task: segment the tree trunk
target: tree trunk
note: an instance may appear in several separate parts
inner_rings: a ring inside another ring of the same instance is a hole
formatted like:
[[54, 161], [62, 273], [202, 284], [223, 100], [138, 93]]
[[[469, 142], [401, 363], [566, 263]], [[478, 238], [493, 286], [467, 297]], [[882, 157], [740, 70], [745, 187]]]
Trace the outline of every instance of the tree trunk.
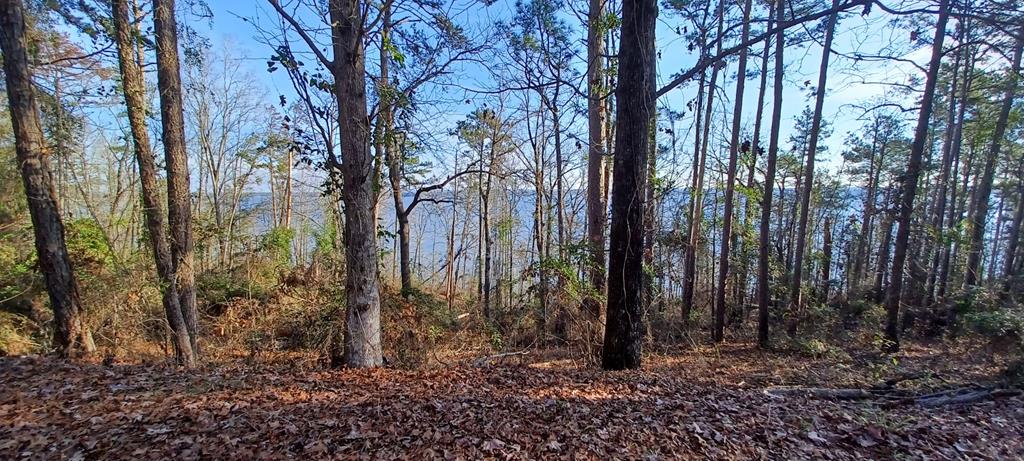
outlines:
[[949, 15], [949, 0], [942, 0], [939, 7], [939, 13], [933, 45], [922, 98], [921, 107], [906, 171], [902, 177], [902, 196], [900, 200], [895, 247], [889, 287], [885, 301], [886, 319], [885, 335], [886, 343], [884, 347], [885, 351], [895, 351], [899, 349], [899, 310], [902, 291], [903, 273], [908, 251], [908, 246], [913, 209], [933, 104], [936, 84], [942, 56], [942, 48], [945, 35], [945, 30]]
[[28, 44], [23, 6], [21, 0], [0, 0], [0, 44], [3, 54], [3, 64], [12, 126], [15, 138], [15, 148], [32, 222], [39, 267], [42, 273], [54, 315], [54, 327], [53, 342], [57, 353], [64, 358], [87, 350], [91, 342], [81, 320], [82, 308], [77, 284], [65, 242], [65, 232], [60, 212], [39, 116], [39, 108], [34, 92], [28, 57]]
[[[928, 250], [932, 253], [932, 259], [926, 284], [926, 297], [925, 304], [930, 307], [933, 303], [936, 283], [943, 252], [947, 246], [943, 237], [948, 191], [953, 160], [952, 150], [953, 138], [956, 134], [955, 126], [958, 122], [958, 114], [962, 115], [966, 102], [964, 98], [957, 95], [961, 84], [959, 80], [962, 57], [967, 53], [966, 50], [956, 54], [952, 71], [953, 75], [950, 83], [949, 94], [949, 106], [947, 111], [946, 130], [941, 153], [941, 167], [935, 194], [935, 205], [931, 223], [933, 235], [938, 237], [931, 239]], [[966, 88], [967, 78], [961, 83]]]
[[[831, 49], [838, 13], [834, 12], [829, 16], [826, 27], [817, 85], [814, 111], [810, 136], [807, 148], [804, 170], [803, 187], [801, 191], [799, 219], [796, 232], [796, 243], [793, 272], [790, 290], [790, 303], [787, 333], [791, 336], [795, 336], [804, 306], [802, 283], [804, 268], [804, 255], [807, 243], [808, 223], [814, 177], [815, 160], [819, 137], [823, 107]], [[835, 8], [838, 4], [838, 0], [833, 0], [831, 7]]]
[[[739, 56], [732, 123], [732, 127], [724, 204], [723, 223], [720, 254], [719, 271], [719, 279], [714, 306], [714, 325], [712, 337], [715, 342], [721, 342], [724, 338], [726, 287], [729, 273], [730, 245], [732, 238], [732, 227], [733, 203], [740, 138], [744, 90], [745, 89], [748, 48], [744, 47], [740, 52]], [[749, 36], [752, 0], [746, 0], [743, 7], [741, 42], [745, 42]]]
[[158, 81], [160, 97], [162, 132], [167, 172], [168, 196], [168, 213], [170, 229], [170, 246], [173, 268], [178, 290], [180, 306], [188, 333], [194, 356], [198, 359], [198, 316], [197, 312], [194, 261], [194, 245], [192, 231], [189, 174], [184, 129], [183, 109], [178, 52], [177, 29], [174, 0], [154, 0], [154, 27], [156, 38]]
[[979, 185], [974, 194], [974, 211], [970, 223], [971, 237], [964, 281], [965, 289], [975, 286], [979, 283], [979, 276], [990, 197], [993, 183], [996, 163], [998, 159], [1008, 125], [1009, 116], [1016, 93], [1017, 85], [1017, 75], [1020, 71], [1023, 39], [1018, 38], [1014, 51], [1011, 68], [1007, 78], [1004, 96], [996, 123], [983, 172]]
[[1002, 239], [1003, 221], [1006, 194], [1001, 194], [999, 204], [996, 209], [996, 214], [995, 233], [992, 241], [990, 257], [986, 265], [988, 266], [987, 270], [988, 272], [985, 284], [991, 284], [995, 278], [995, 272], [998, 260], [1000, 243]]
[[345, 205], [346, 224], [345, 229], [347, 275], [346, 280], [347, 307], [342, 364], [356, 368], [377, 367], [382, 365], [379, 280], [377, 266], [377, 243], [375, 213], [377, 198], [374, 189], [373, 158], [369, 150], [369, 125], [366, 100], [364, 35], [361, 2], [357, 0], [329, 0], [329, 9], [332, 29], [334, 93], [339, 107], [339, 124], [342, 156], [343, 198]]
[[588, 61], [587, 75], [588, 79], [588, 144], [586, 214], [587, 220], [587, 234], [589, 246], [588, 277], [593, 293], [584, 299], [584, 310], [588, 317], [588, 343], [596, 343], [601, 336], [600, 320], [606, 284], [605, 249], [604, 235], [607, 211], [604, 188], [605, 174], [604, 163], [605, 159], [604, 136], [606, 117], [606, 105], [603, 99], [605, 88], [603, 84], [605, 43], [603, 29], [604, 13], [604, 0], [589, 0], [587, 51]]
[[[684, 264], [682, 309], [684, 321], [688, 321], [692, 310], [696, 287], [697, 275], [696, 260], [700, 245], [700, 229], [703, 218], [704, 198], [703, 194], [708, 142], [711, 121], [713, 113], [714, 92], [717, 80], [719, 65], [714, 65], [709, 82], [705, 87], [703, 73], [700, 87], [698, 91], [698, 109], [694, 116], [698, 120], [695, 135], [695, 148], [694, 153], [695, 163], [690, 198], [689, 234], [686, 257]], [[719, 1], [717, 25], [720, 37], [722, 28], [724, 3]], [[700, 47], [703, 51], [706, 40], [706, 33], [702, 32]], [[716, 48], [716, 55], [721, 49], [721, 40]]]
[[760, 347], [764, 348], [768, 346], [769, 336], [769, 314], [770, 292], [769, 287], [770, 225], [772, 209], [772, 197], [774, 185], [779, 144], [779, 136], [782, 119], [781, 110], [783, 94], [784, 60], [784, 29], [782, 28], [785, 17], [785, 7], [784, 2], [779, 2], [775, 20], [776, 34], [776, 54], [775, 58], [772, 123], [769, 141], [760, 227], [758, 270], [758, 342]]
[[704, 164], [704, 158], [701, 154], [701, 137], [706, 73], [701, 73], [699, 81], [697, 99], [697, 108], [694, 113], [695, 127], [695, 135], [694, 152], [692, 168], [692, 178], [690, 186], [687, 222], [687, 243], [684, 250], [683, 263], [681, 311], [682, 321], [688, 322], [692, 311], [693, 295], [696, 279], [695, 263], [697, 243], [699, 239], [699, 227], [701, 219], [698, 215], [702, 212], [702, 187]]
[[602, 363], [604, 370], [637, 368], [641, 365], [643, 330], [645, 309], [643, 295], [643, 265], [642, 260], [644, 207], [647, 173], [647, 156], [650, 149], [650, 123], [655, 113], [655, 30], [658, 6], [654, 0], [628, 0], [623, 3], [620, 49], [619, 53], [620, 77], [616, 91], [616, 120], [618, 125], [615, 146], [615, 164], [613, 173], [608, 296], [608, 307]]
[[889, 209], [891, 200], [888, 193], [885, 195], [886, 207], [885, 214], [880, 229], [881, 240], [878, 248], [878, 252], [875, 275], [872, 292], [872, 299], [875, 303], [884, 301], [886, 283], [885, 282], [891, 257], [892, 239], [892, 230], [894, 222], [893, 210]]
[[881, 161], [876, 167], [876, 157], [884, 157], [885, 145], [879, 146], [879, 138], [880, 123], [876, 117], [869, 160], [868, 181], [863, 207], [860, 230], [857, 235], [851, 279], [852, 279], [850, 290], [859, 289], [864, 276], [864, 269], [867, 264], [869, 243], [875, 211], [881, 166]]
[[195, 364], [191, 340], [181, 308], [172, 259], [163, 217], [164, 212], [158, 187], [154, 154], [151, 148], [145, 119], [146, 111], [144, 77], [135, 54], [135, 31], [127, 0], [112, 0], [112, 17], [116, 32], [117, 49], [124, 96], [139, 173], [146, 225], [162, 292], [162, 299], [169, 326], [177, 360], [180, 364], [191, 367]]
[[[755, 175], [758, 157], [762, 152], [760, 144], [760, 135], [763, 121], [764, 105], [767, 83], [768, 67], [771, 48], [770, 38], [765, 40], [765, 42], [761, 58], [761, 71], [753, 132], [750, 148], [750, 161], [746, 184], [748, 189], [753, 190], [755, 186]], [[737, 304], [745, 304], [748, 288], [747, 281], [749, 277], [750, 267], [750, 248], [752, 241], [745, 236], [742, 242], [744, 247], [741, 268], [738, 278], [738, 293]], [[745, 200], [743, 228], [746, 236], [750, 226], [750, 218], [753, 212], [753, 200], [748, 195]], [[769, 8], [768, 23], [773, 20], [775, 12], [774, 3]]]

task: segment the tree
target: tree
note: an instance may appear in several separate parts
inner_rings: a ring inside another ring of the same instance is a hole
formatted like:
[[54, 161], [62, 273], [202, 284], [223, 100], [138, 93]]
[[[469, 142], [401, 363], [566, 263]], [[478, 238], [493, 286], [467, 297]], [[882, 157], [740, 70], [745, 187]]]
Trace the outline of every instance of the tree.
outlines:
[[1010, 113], [1016, 94], [1018, 77], [1021, 67], [1021, 51], [1024, 46], [1024, 38], [1017, 38], [1012, 57], [1012, 62], [1006, 78], [1004, 94], [993, 132], [979, 185], [974, 191], [973, 206], [974, 213], [970, 218], [970, 238], [969, 249], [964, 280], [964, 289], [969, 289], [978, 283], [989, 203], [994, 179], [996, 162], [1005, 138]]
[[[278, 118], [276, 112], [269, 111], [263, 100], [266, 96], [250, 74], [237, 72], [240, 60], [232, 58], [232, 49], [226, 46], [223, 50], [213, 51], [205, 47], [195, 52], [196, 58], [186, 64], [184, 81], [183, 108], [189, 115], [186, 128], [193, 137], [198, 171], [197, 198], [194, 208], [196, 221], [208, 223], [212, 214], [212, 232], [218, 252], [216, 263], [220, 268], [230, 268], [233, 258], [239, 211], [244, 194], [258, 164], [256, 154], [267, 136], [271, 136]], [[281, 208], [287, 208], [290, 190], [277, 191], [274, 171], [270, 168], [271, 206], [275, 218], [271, 220], [276, 227], [284, 210], [278, 211], [277, 195], [282, 195]], [[263, 118], [269, 118], [271, 123], [261, 123]], [[205, 249], [213, 248], [213, 242], [209, 242]], [[202, 211], [204, 205], [208, 206], [206, 213]]]
[[163, 143], [167, 172], [169, 236], [173, 271], [179, 295], [179, 302], [189, 336], [194, 357], [198, 358], [198, 316], [196, 302], [194, 255], [194, 243], [192, 233], [190, 181], [184, 129], [182, 90], [178, 52], [177, 23], [175, 16], [175, 0], [154, 0], [154, 27], [156, 38], [157, 66]]
[[328, 5], [333, 59], [328, 58], [302, 25], [284, 9], [278, 0], [267, 0], [277, 13], [295, 30], [325, 68], [329, 70], [332, 81], [331, 86], [338, 109], [338, 126], [342, 156], [339, 163], [333, 153], [329, 153], [330, 168], [340, 168], [345, 217], [344, 239], [347, 249], [345, 254], [347, 307], [342, 353], [333, 352], [332, 364], [358, 368], [379, 367], [384, 362], [381, 342], [380, 297], [377, 257], [377, 233], [375, 215], [376, 201], [374, 163], [369, 147], [370, 135], [365, 76], [365, 39], [368, 32], [380, 19], [367, 17], [371, 9], [359, 0], [329, 0]]
[[762, 203], [759, 244], [757, 296], [758, 294], [758, 342], [761, 348], [768, 347], [769, 335], [770, 272], [769, 263], [769, 256], [770, 225], [772, 209], [772, 199], [778, 154], [783, 90], [784, 63], [783, 58], [785, 31], [782, 26], [785, 19], [785, 4], [779, 1], [776, 11], [775, 33], [776, 47], [775, 54], [772, 123], [770, 131]]
[[140, 64], [141, 58], [137, 53], [138, 39], [127, 0], [112, 0], [111, 5], [123, 92], [139, 174], [143, 207], [147, 229], [162, 292], [162, 300], [169, 326], [177, 360], [185, 366], [193, 366], [195, 362], [190, 334], [181, 307], [170, 247], [165, 229], [164, 212], [158, 187], [154, 154], [151, 148], [146, 123], [145, 83]]
[[584, 310], [589, 317], [588, 322], [594, 326], [587, 339], [592, 342], [599, 338], [600, 330], [599, 325], [606, 285], [605, 242], [604, 236], [606, 224], [607, 210], [604, 187], [605, 177], [605, 145], [606, 104], [604, 100], [607, 92], [603, 84], [605, 70], [603, 64], [605, 48], [605, 0], [589, 0], [589, 7], [587, 29], [587, 86], [588, 144], [586, 207], [587, 227], [587, 235], [589, 247], [588, 276], [594, 294], [584, 299]]
[[[806, 152], [806, 164], [804, 168], [803, 187], [800, 191], [801, 195], [799, 222], [796, 233], [797, 240], [790, 293], [790, 318], [786, 329], [791, 336], [795, 334], [804, 303], [802, 285], [802, 280], [804, 269], [804, 255], [807, 244], [807, 231], [812, 192], [814, 181], [815, 155], [818, 148], [818, 143], [822, 129], [822, 114], [829, 62], [832, 51], [832, 43], [837, 20], [838, 12], [833, 12], [828, 18], [826, 27], [817, 85], [815, 91], [815, 104], [811, 130]], [[833, 10], [838, 4], [838, 0], [833, 0]]]
[[902, 177], [901, 192], [898, 208], [898, 226], [895, 240], [890, 283], [885, 298], [886, 322], [884, 351], [896, 351], [899, 347], [899, 311], [903, 280], [903, 272], [907, 256], [913, 206], [916, 195], [934, 98], [938, 72], [941, 63], [943, 42], [945, 37], [945, 30], [949, 15], [949, 0], [941, 0], [935, 34], [921, 102], [921, 107], [906, 170]]
[[601, 367], [608, 369], [638, 368], [641, 364], [643, 321], [645, 310], [643, 291], [643, 224], [651, 121], [655, 112], [655, 27], [657, 15], [657, 3], [652, 0], [625, 0], [623, 4], [621, 38], [619, 51], [620, 77], [616, 92], [616, 120], [618, 125], [615, 146], [615, 163], [613, 173], [607, 317]]
[[91, 343], [87, 338], [88, 333], [82, 322], [82, 308], [77, 283], [65, 240], [65, 228], [62, 220], [39, 116], [39, 110], [29, 66], [29, 44], [26, 28], [25, 10], [21, 0], [1, 0], [0, 5], [0, 40], [8, 101], [15, 141], [16, 156], [20, 169], [33, 227], [37, 255], [54, 315], [53, 343], [58, 354], [65, 358], [81, 352], [87, 352]]
[[[723, 221], [719, 268], [719, 282], [717, 287], [714, 312], [713, 340], [720, 343], [724, 338], [726, 291], [726, 282], [728, 278], [730, 261], [730, 245], [732, 238], [733, 204], [738, 156], [740, 149], [740, 136], [744, 93], [748, 52], [748, 48], [744, 48], [740, 51], [737, 72], [736, 94], [734, 104], [725, 195], [724, 202]], [[752, 1], [746, 0], [743, 7], [741, 42], [745, 42], [749, 38]]]

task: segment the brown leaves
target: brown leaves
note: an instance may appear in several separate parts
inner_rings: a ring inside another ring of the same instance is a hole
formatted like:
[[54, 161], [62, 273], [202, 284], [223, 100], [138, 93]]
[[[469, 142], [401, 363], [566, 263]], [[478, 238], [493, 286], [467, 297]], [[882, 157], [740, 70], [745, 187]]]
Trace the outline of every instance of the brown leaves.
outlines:
[[524, 366], [462, 367], [414, 372], [389, 370], [288, 373], [237, 367], [216, 368], [188, 373], [157, 366], [120, 366], [77, 365], [32, 358], [0, 359], [0, 459], [283, 459], [408, 459], [598, 459], [621, 458], [680, 459], [885, 459], [902, 456], [946, 459], [969, 457], [1008, 459], [1024, 456], [1024, 416], [1019, 397], [968, 408], [924, 409], [912, 406], [884, 409], [870, 403], [770, 397], [761, 391], [779, 381], [750, 386], [744, 376], [774, 376], [776, 363], [733, 353], [714, 360], [684, 356], [654, 362], [654, 370], [610, 373], [566, 367], [541, 369]]

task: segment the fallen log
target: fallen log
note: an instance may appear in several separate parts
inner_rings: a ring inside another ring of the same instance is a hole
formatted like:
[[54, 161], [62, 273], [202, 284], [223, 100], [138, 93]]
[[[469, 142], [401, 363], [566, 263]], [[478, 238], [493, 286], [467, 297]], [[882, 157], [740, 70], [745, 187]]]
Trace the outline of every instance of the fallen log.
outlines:
[[903, 395], [896, 395], [891, 391], [887, 391], [871, 389], [847, 388], [773, 388], [764, 390], [766, 394], [777, 397], [796, 396], [803, 396], [817, 399], [832, 400], [858, 400], [881, 399], [903, 398]]
[[950, 405], [959, 405], [975, 403], [992, 399], [1018, 396], [1022, 394], [1021, 390], [1013, 389], [991, 388], [974, 386], [954, 389], [923, 395], [912, 395], [907, 392], [893, 389], [826, 388], [771, 388], [764, 391], [767, 395], [780, 398], [789, 397], [801, 397], [825, 400], [848, 401], [860, 401], [871, 400], [882, 401], [884, 406], [889, 407], [903, 405], [916, 405], [926, 408], [932, 408]]

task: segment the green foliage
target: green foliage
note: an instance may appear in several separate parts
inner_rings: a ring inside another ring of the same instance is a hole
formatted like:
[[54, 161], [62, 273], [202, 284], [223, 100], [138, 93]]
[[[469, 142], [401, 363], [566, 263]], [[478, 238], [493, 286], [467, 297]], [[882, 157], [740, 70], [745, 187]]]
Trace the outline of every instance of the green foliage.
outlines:
[[215, 316], [221, 314], [234, 299], [252, 299], [264, 301], [269, 299], [278, 284], [278, 273], [275, 267], [268, 265], [253, 264], [227, 271], [204, 272], [197, 276], [197, 296], [207, 311]]
[[261, 236], [261, 250], [266, 253], [271, 262], [279, 266], [284, 267], [290, 265], [292, 257], [292, 245], [295, 235], [295, 231], [288, 227], [276, 227], [271, 229]]
[[985, 337], [995, 339], [1011, 341], [1018, 348], [1024, 347], [1024, 311], [1018, 308], [1010, 308], [971, 312], [967, 313], [964, 317], [964, 322], [967, 327]]
[[66, 239], [69, 254], [75, 266], [80, 268], [103, 269], [111, 267], [114, 263], [114, 257], [103, 230], [93, 219], [77, 219], [67, 222], [66, 231]]

